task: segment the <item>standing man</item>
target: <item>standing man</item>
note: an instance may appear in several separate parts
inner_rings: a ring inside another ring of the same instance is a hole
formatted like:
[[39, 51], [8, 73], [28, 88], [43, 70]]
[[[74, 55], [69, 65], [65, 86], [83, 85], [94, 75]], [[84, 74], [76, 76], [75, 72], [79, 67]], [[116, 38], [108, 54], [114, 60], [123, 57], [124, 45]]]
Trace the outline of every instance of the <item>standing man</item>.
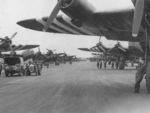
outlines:
[[135, 80], [136, 80], [134, 92], [137, 93], [139, 93], [140, 89], [140, 84], [143, 78], [146, 73], [146, 63], [145, 63], [140, 67], [139, 67], [137, 71]]
[[2, 63], [0, 63], [0, 75], [1, 75], [3, 67]]
[[2, 58], [0, 58], [0, 76], [1, 74], [3, 69], [4, 59]]
[[119, 60], [117, 58], [116, 60], [116, 69], [118, 69], [119, 64]]
[[99, 70], [99, 65], [100, 61], [98, 58], [97, 63], [97, 67]]
[[107, 62], [105, 58], [104, 60], [104, 68], [105, 70], [107, 66]]

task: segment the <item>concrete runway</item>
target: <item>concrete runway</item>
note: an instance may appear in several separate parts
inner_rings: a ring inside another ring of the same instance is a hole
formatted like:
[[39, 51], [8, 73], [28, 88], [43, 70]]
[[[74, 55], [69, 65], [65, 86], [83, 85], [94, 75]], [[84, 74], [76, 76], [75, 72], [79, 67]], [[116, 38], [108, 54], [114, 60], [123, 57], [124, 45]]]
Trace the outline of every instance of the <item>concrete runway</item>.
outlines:
[[146, 93], [145, 84], [144, 80], [142, 84], [141, 94], [134, 94], [133, 91], [135, 70], [126, 70], [122, 71], [110, 70], [96, 70], [96, 63], [84, 62], [80, 63], [74, 63], [73, 65], [67, 64], [56, 67], [52, 66], [48, 69], [45, 68], [43, 71], [43, 75], [39, 77], [34, 76], [28, 77], [0, 77], [0, 113], [150, 113], [150, 95]]

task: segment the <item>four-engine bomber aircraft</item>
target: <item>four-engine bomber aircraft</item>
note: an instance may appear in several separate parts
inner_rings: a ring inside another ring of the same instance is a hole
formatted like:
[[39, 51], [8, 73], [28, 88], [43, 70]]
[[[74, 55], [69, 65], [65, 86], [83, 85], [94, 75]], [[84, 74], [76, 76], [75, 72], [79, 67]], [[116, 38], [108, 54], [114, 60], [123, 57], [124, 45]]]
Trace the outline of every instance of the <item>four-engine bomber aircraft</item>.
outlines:
[[[145, 47], [141, 47], [143, 48], [147, 48], [144, 51], [147, 57], [145, 57], [146, 69], [146, 77], [147, 89], [150, 93], [150, 70], [149, 72], [150, 64], [150, 53], [150, 49], [147, 49], [150, 45], [150, 37], [149, 39], [150, 31], [149, 29], [150, 25], [150, 0], [58, 0], [58, 2], [55, 7], [50, 16], [45, 18], [40, 19], [42, 20], [32, 19], [18, 22], [19, 25], [35, 30], [48, 32], [65, 33], [83, 35], [95, 35], [99, 36], [102, 35], [106, 37], [107, 39], [123, 41], [144, 42]], [[57, 15], [60, 10], [64, 12], [66, 15], [66, 17], [61, 16], [57, 16]]]

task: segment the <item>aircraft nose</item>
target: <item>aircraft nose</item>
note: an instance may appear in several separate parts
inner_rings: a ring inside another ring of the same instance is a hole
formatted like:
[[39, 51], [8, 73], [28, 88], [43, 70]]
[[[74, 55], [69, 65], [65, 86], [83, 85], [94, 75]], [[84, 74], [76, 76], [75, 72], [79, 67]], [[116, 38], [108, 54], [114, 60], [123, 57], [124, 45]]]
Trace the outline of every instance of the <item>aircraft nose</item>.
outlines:
[[17, 22], [17, 24], [23, 27], [34, 30], [41, 31], [43, 30], [43, 25], [40, 23], [35, 20], [37, 19], [32, 19], [28, 20], [25, 20]]

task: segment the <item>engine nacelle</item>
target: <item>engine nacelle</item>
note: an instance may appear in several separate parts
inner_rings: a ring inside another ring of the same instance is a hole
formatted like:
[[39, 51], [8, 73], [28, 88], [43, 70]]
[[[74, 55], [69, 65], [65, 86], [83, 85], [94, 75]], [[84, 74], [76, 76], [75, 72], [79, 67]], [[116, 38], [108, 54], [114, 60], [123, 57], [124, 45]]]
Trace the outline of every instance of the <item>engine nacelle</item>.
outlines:
[[62, 2], [62, 6], [61, 10], [67, 15], [71, 18], [74, 19], [74, 18], [80, 20], [81, 22], [84, 21], [88, 20], [91, 16], [93, 13], [94, 8], [86, 1], [88, 0], [64, 0], [63, 4]]

